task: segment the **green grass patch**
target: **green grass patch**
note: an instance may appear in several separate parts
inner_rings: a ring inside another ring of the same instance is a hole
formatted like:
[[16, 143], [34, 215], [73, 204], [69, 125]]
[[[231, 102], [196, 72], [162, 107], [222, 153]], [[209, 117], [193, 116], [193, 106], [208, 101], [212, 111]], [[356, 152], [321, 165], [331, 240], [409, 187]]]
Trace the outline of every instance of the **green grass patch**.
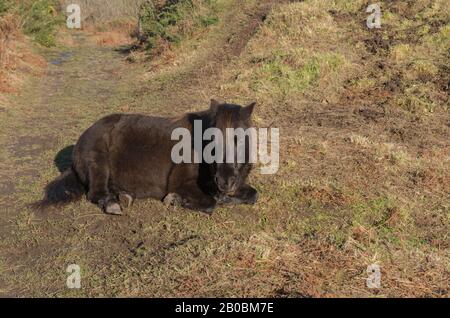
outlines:
[[0, 17], [6, 13], [11, 9], [12, 5], [12, 1], [8, 0], [2, 0], [0, 3]]
[[56, 45], [55, 34], [56, 26], [62, 22], [62, 17], [57, 12], [57, 3], [53, 0], [37, 0], [35, 1], [22, 1], [17, 9], [18, 12], [21, 18], [21, 22], [24, 33], [33, 37], [35, 41], [44, 46], [49, 47]]
[[141, 7], [140, 14], [140, 21], [141, 31], [146, 39], [146, 49], [151, 51], [155, 49], [161, 41], [178, 44], [182, 38], [200, 28], [204, 28], [218, 23], [219, 19], [217, 13], [217, 0], [179, 0], [177, 1], [169, 1], [164, 5], [159, 7], [152, 3], [154, 2], [146, 3]]
[[393, 244], [397, 244], [401, 242], [402, 232], [410, 223], [410, 218], [408, 213], [397, 205], [393, 200], [383, 196], [369, 200], [360, 201], [354, 204], [337, 208], [332, 208], [325, 206], [319, 201], [312, 201], [308, 208], [309, 212], [309, 216], [300, 218], [290, 224], [288, 231], [292, 235], [314, 240], [320, 240], [342, 249], [349, 239], [355, 240], [364, 245], [380, 242], [388, 242]]
[[433, 88], [428, 84], [411, 83], [405, 89], [405, 93], [397, 98], [397, 104], [402, 108], [412, 113], [420, 113], [424, 112], [433, 113], [437, 107], [436, 103], [433, 99]]
[[290, 55], [290, 54], [277, 53], [272, 60], [265, 61], [255, 73], [255, 82], [254, 89], [258, 91], [264, 89], [270, 89], [271, 91], [278, 92], [284, 95], [288, 94], [293, 91], [303, 91], [312, 86], [317, 85], [321, 77], [328, 73], [336, 73], [343, 62], [343, 58], [340, 55], [331, 53], [327, 54], [318, 54], [301, 59], [297, 54]]
[[387, 197], [382, 197], [366, 202], [362, 202], [357, 204], [352, 207], [354, 217], [353, 218], [353, 225], [362, 225], [368, 227], [381, 227], [385, 226], [395, 208], [394, 204]]
[[208, 27], [208, 26], [217, 24], [219, 21], [219, 20], [218, 16], [214, 15], [209, 15], [207, 16], [203, 16], [199, 17], [199, 21], [202, 26], [204, 27]]

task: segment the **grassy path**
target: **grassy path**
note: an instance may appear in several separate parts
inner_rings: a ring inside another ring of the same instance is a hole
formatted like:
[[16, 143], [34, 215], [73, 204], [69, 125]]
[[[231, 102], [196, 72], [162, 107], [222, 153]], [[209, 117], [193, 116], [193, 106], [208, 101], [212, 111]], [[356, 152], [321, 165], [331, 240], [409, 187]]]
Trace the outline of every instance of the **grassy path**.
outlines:
[[[36, 264], [51, 266], [50, 260], [52, 254], [58, 258], [65, 254], [75, 243], [70, 242], [70, 228], [59, 225], [58, 216], [53, 215], [47, 220], [32, 214], [26, 206], [41, 195], [42, 186], [58, 173], [58, 169], [69, 164], [67, 147], [73, 144], [81, 132], [98, 118], [111, 112], [121, 111], [121, 107], [126, 107], [120, 91], [124, 85], [132, 86], [132, 78], [137, 70], [128, 64], [121, 53], [110, 48], [98, 47], [89, 43], [83, 34], [75, 34], [74, 38], [78, 45], [68, 48], [57, 49], [44, 53], [48, 63], [47, 71], [43, 76], [31, 79], [25, 86], [19, 96], [13, 97], [9, 107], [1, 113], [1, 158], [0, 189], [1, 195], [0, 204], [2, 212], [2, 274], [8, 277], [22, 277], [5, 282], [7, 287], [1, 291], [6, 294], [11, 293], [10, 287], [14, 287], [14, 294], [30, 294], [31, 290], [41, 295], [46, 293], [45, 289], [40, 291], [34, 288], [30, 280], [37, 279], [41, 275], [51, 275], [51, 270], [40, 267]], [[99, 214], [93, 207], [89, 207], [90, 213]], [[71, 223], [64, 215], [60, 221]], [[89, 219], [86, 215], [77, 217]], [[31, 272], [29, 267], [36, 267]]]
[[[123, 218], [115, 218], [103, 214], [94, 206], [84, 201], [66, 207], [50, 215], [36, 215], [26, 206], [39, 198], [46, 183], [59, 174], [58, 170], [68, 165], [70, 148], [84, 129], [103, 116], [115, 112], [140, 112], [165, 115], [203, 108], [200, 102], [208, 101], [216, 70], [240, 52], [259, 24], [261, 12], [247, 16], [243, 13], [229, 12], [226, 19], [240, 20], [243, 14], [245, 19], [238, 24], [230, 24], [224, 32], [213, 32], [207, 35], [195, 59], [177, 69], [169, 68], [148, 79], [141, 65], [127, 63], [120, 50], [96, 46], [82, 33], [74, 35], [76, 46], [43, 52], [49, 64], [45, 76], [30, 79], [19, 95], [12, 97], [8, 109], [0, 113], [2, 123], [0, 143], [2, 147], [0, 181], [2, 219], [1, 223], [0, 294], [12, 296], [64, 296], [99, 295], [118, 296], [233, 295], [235, 291], [227, 291], [226, 284], [233, 284], [233, 276], [242, 271], [252, 277], [257, 270], [240, 266], [233, 270], [232, 262], [241, 258], [241, 250], [235, 248], [234, 244], [242, 244], [245, 249], [252, 248], [248, 241], [259, 224], [257, 211], [248, 207], [224, 208], [212, 218], [182, 210], [168, 210], [159, 202], [151, 200], [138, 202]], [[82, 267], [82, 290], [71, 290], [66, 287], [66, 267], [72, 263]], [[217, 43], [225, 44], [222, 53], [216, 52]], [[225, 269], [209, 274], [210, 269], [219, 266]], [[217, 281], [217, 287], [207, 283], [203, 279]], [[143, 88], [139, 85], [144, 78], [146, 83]], [[243, 294], [256, 292], [250, 289]], [[238, 40], [228, 40], [230, 35]]]

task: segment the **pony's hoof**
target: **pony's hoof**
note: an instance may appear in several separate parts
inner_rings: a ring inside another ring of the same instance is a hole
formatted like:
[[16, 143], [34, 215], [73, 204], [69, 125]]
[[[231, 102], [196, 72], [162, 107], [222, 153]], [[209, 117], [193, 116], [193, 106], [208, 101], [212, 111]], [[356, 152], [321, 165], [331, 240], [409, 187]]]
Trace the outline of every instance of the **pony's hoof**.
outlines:
[[164, 198], [163, 203], [167, 206], [181, 206], [183, 202], [182, 197], [179, 195], [175, 193], [170, 193]]
[[212, 215], [214, 212], [215, 207], [208, 207], [210, 208], [206, 208], [201, 211], [205, 213], [208, 215]]
[[130, 208], [133, 202], [133, 197], [130, 195], [126, 193], [121, 193], [118, 195], [119, 203], [120, 201], [120, 206], [124, 208]]
[[105, 212], [108, 214], [117, 215], [123, 215], [122, 210], [119, 204], [117, 203], [112, 203], [106, 206]]

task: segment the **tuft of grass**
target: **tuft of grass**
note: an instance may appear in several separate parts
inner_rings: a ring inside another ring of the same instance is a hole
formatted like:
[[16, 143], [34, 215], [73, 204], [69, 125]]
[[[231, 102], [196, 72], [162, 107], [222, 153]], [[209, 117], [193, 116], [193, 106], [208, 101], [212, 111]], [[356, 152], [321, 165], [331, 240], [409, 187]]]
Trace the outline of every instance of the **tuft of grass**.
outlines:
[[0, 17], [4, 15], [9, 11], [12, 6], [12, 1], [10, 0], [4, 0], [0, 2]]
[[210, 15], [206, 16], [203, 16], [199, 17], [199, 21], [201, 25], [201, 26], [206, 27], [213, 25], [215, 25], [219, 22], [219, 18], [215, 15]]
[[352, 221], [353, 225], [361, 225], [365, 227], [372, 227], [381, 228], [389, 225], [387, 223], [392, 216], [395, 206], [393, 202], [389, 198], [385, 197], [380, 197], [369, 201], [365, 202], [358, 203], [352, 206], [353, 216]]
[[426, 112], [430, 113], [434, 112], [437, 107], [435, 100], [433, 97], [434, 93], [434, 88], [430, 85], [419, 85], [414, 83], [410, 85], [405, 89], [405, 93], [396, 98], [398, 105], [412, 113], [417, 113]]
[[319, 80], [327, 74], [336, 74], [342, 64], [344, 59], [341, 55], [332, 53], [318, 54], [311, 56], [304, 56], [302, 60], [297, 60], [300, 56], [297, 51], [293, 54], [284, 54], [277, 51], [272, 61], [264, 62], [254, 74], [254, 89], [257, 91], [271, 92], [276, 94], [287, 95], [294, 91], [304, 91], [310, 87], [318, 84]]
[[355, 0], [351, 1], [343, 0], [332, 0], [334, 1], [330, 1], [330, 7], [332, 10], [336, 10], [339, 12], [346, 13], [350, 13], [354, 14], [361, 10], [363, 7], [367, 2], [364, 0]]

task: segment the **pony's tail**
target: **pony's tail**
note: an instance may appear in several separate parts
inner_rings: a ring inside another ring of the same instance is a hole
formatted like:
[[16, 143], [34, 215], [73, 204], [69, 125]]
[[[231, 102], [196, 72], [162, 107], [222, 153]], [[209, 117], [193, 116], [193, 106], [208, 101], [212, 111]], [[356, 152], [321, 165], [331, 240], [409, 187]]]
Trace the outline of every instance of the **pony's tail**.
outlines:
[[79, 180], [72, 167], [64, 172], [58, 177], [47, 185], [45, 189], [45, 194], [43, 199], [39, 201], [32, 204], [32, 208], [39, 210], [44, 210], [52, 206], [60, 206], [72, 202], [79, 200], [86, 191], [84, 186]]

